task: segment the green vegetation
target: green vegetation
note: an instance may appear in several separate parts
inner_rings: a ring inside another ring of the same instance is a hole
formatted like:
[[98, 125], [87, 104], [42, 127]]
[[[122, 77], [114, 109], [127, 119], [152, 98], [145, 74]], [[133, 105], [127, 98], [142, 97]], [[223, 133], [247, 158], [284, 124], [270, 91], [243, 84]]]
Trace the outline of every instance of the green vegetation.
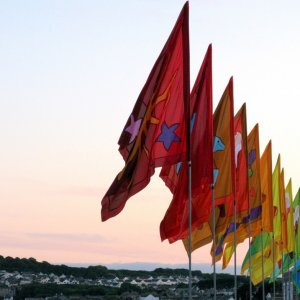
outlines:
[[73, 267], [69, 267], [65, 265], [52, 265], [45, 261], [41, 262], [36, 261], [36, 259], [32, 258], [27, 259], [23, 258], [13, 258], [9, 256], [6, 257], [0, 256], [0, 269], [5, 270], [9, 272], [17, 271], [24, 272], [42, 273], [47, 274], [53, 273], [57, 275], [64, 275], [68, 276], [72, 275], [76, 277], [81, 277], [85, 278], [94, 279], [104, 276], [104, 277], [109, 276], [109, 272], [107, 268], [103, 266], [90, 266], [86, 268], [80, 267], [81, 268]]
[[40, 284], [34, 283], [36, 284], [31, 284], [22, 286], [21, 288], [17, 289], [16, 295], [16, 299], [24, 299], [27, 297], [43, 297], [43, 298], [62, 294], [66, 296], [84, 296], [88, 295], [90, 296], [113, 295], [117, 295], [120, 289], [109, 287], [98, 286], [80, 285], [67, 285], [45, 284]]
[[[103, 277], [108, 278], [112, 278], [117, 277], [121, 278], [126, 277], [140, 277], [151, 276], [155, 277], [160, 276], [188, 276], [188, 269], [168, 269], [158, 268], [153, 271], [142, 271], [120, 270], [109, 270], [104, 266], [99, 265], [97, 266], [90, 266], [86, 268], [82, 267], [69, 267], [65, 265], [53, 265], [45, 261], [41, 262], [36, 261], [36, 259], [32, 258], [27, 259], [25, 258], [13, 258], [9, 256], [5, 257], [0, 255], [0, 270], [5, 270], [9, 272], [17, 271], [22, 272], [42, 273], [47, 274], [53, 273], [59, 276], [63, 274], [67, 276], [81, 277], [88, 279], [94, 279]], [[203, 272], [199, 271], [193, 271], [192, 274], [194, 276], [201, 276]]]
[[[17, 271], [22, 272], [50, 274], [72, 276], [76, 278], [91, 279], [103, 278], [108, 279], [112, 279], [116, 277], [123, 278], [128, 277], [133, 279], [138, 277], [145, 278], [151, 276], [155, 278], [162, 276], [184, 277], [188, 276], [188, 270], [184, 269], [168, 269], [158, 268], [152, 271], [110, 270], [103, 266], [75, 267], [69, 267], [65, 265], [53, 265], [45, 261], [39, 262], [32, 258], [27, 259], [23, 258], [16, 258], [0, 256], [0, 270], [5, 270], [9, 272]], [[27, 297], [41, 297], [43, 298], [56, 295], [73, 296], [105, 296], [105, 299], [119, 299], [128, 293], [134, 293], [140, 295], [152, 294], [169, 299], [168, 286], [160, 286], [152, 287], [146, 286], [143, 288], [128, 282], [123, 282], [119, 288], [100, 285], [84, 284], [83, 283], [74, 285], [72, 284], [43, 284], [35, 282], [30, 284], [19, 286], [16, 291], [16, 299], [23, 299]], [[204, 274], [200, 271], [193, 271], [191, 275], [200, 277], [199, 282], [192, 284], [202, 290], [213, 288], [213, 274]], [[232, 275], [226, 274], [217, 274], [217, 288], [222, 289], [231, 290], [234, 285], [234, 280]], [[238, 294], [243, 299], [248, 299], [249, 295], [249, 278], [242, 276], [238, 276], [237, 280], [239, 285]], [[178, 283], [174, 288], [177, 290], [185, 290], [189, 287], [183, 283]], [[260, 292], [259, 287], [253, 287], [254, 295], [253, 299], [259, 299]], [[270, 288], [266, 283], [266, 291]]]

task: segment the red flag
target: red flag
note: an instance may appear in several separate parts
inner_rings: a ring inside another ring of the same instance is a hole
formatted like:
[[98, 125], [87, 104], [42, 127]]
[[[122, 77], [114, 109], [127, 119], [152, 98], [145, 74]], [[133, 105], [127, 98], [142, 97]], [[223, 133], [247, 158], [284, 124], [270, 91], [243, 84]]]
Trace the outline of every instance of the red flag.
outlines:
[[[192, 172], [192, 229], [196, 229], [201, 224], [208, 221], [211, 213], [211, 191], [210, 186], [213, 181], [213, 163], [212, 142], [213, 138], [212, 117], [212, 48], [210, 44], [199, 72], [191, 94], [190, 119], [191, 117], [191, 150]], [[160, 225], [161, 240], [168, 238], [170, 243], [188, 236], [188, 181], [187, 162], [183, 162], [169, 167], [163, 167], [160, 175], [174, 195], [171, 203]]]
[[119, 150], [125, 161], [125, 166], [115, 179], [102, 200], [102, 222], [120, 213], [129, 198], [143, 189], [149, 182], [151, 177], [154, 173], [154, 168], [184, 160], [186, 156], [186, 150], [185, 137], [187, 129], [185, 119], [186, 109], [189, 102], [189, 45], [188, 14], [189, 6], [186, 2], [170, 35], [151, 72], [140, 94], [132, 112], [126, 124], [119, 140]]
[[[233, 206], [234, 193], [235, 189], [235, 177], [234, 154], [234, 130], [233, 107], [233, 78], [231, 78], [223, 94], [213, 115], [213, 130], [214, 134], [213, 147], [213, 156], [214, 194], [216, 210], [215, 209], [216, 227], [216, 233], [219, 235], [223, 234], [226, 229], [227, 221], [227, 215], [231, 210]], [[192, 240], [192, 251], [210, 242], [212, 238], [212, 221], [210, 217], [209, 221], [193, 231]], [[183, 241], [186, 248], [188, 251], [188, 239], [184, 239]]]

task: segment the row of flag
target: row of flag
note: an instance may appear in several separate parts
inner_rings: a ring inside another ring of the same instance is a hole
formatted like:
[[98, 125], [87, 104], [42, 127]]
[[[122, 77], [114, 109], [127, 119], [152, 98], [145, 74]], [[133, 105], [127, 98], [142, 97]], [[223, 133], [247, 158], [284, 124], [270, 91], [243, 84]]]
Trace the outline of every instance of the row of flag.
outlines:
[[[252, 267], [252, 281], [256, 284], [262, 280], [261, 261], [263, 256], [265, 264], [264, 277], [269, 276], [273, 273], [273, 252], [278, 267], [286, 261], [289, 267], [293, 265], [297, 256], [298, 240], [296, 227], [299, 216], [299, 191], [293, 203], [291, 179], [285, 187], [284, 182], [284, 171], [280, 164], [280, 155], [272, 172], [272, 145], [270, 140], [261, 156], [259, 145], [259, 127], [257, 123], [248, 135], [245, 103], [234, 116], [233, 78], [230, 79], [214, 112], [212, 110], [212, 45], [208, 48], [194, 85], [190, 93], [189, 34], [188, 15], [189, 5], [188, 1], [184, 6], [172, 31], [164, 47], [154, 65], [119, 138], [119, 150], [125, 162], [125, 166], [116, 177], [102, 200], [101, 218], [105, 221], [121, 212], [129, 198], [147, 186], [156, 167], [161, 167], [160, 176], [172, 193], [173, 197], [160, 225], [161, 240], [167, 240], [172, 243], [181, 239], [188, 252], [190, 244], [192, 251], [211, 242], [213, 238], [213, 228], [215, 228], [215, 242], [210, 253], [218, 260], [223, 260], [223, 269], [227, 266], [236, 248], [234, 241], [234, 234], [236, 230], [237, 243], [242, 243], [247, 237], [252, 237], [252, 244], [243, 263], [242, 272], [247, 273]], [[189, 227], [193, 233], [189, 242]], [[275, 248], [271, 247], [274, 234]], [[189, 220], [189, 205], [191, 205], [191, 217]], [[216, 212], [213, 219], [212, 211]]]

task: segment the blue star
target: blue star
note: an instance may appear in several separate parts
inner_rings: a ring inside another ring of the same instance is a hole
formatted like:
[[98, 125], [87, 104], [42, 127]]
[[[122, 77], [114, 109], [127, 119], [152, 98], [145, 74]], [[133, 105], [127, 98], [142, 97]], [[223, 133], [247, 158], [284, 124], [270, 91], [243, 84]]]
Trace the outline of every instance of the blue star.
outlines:
[[175, 124], [168, 127], [165, 122], [162, 125], [161, 129], [161, 133], [158, 137], [156, 141], [164, 142], [163, 143], [163, 144], [167, 151], [170, 147], [172, 143], [173, 142], [179, 142], [180, 140], [180, 138], [173, 132], [178, 128], [179, 124]]

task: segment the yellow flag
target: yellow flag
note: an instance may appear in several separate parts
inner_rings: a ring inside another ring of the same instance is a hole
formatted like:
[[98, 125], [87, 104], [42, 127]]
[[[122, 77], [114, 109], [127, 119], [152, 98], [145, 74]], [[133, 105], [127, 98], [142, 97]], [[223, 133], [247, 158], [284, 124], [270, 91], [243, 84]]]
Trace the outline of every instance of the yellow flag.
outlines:
[[[262, 262], [261, 258], [253, 262], [251, 270], [251, 280], [254, 285], [258, 284], [268, 277], [273, 273], [273, 263], [272, 246], [272, 242], [270, 242], [266, 248], [264, 250], [264, 278], [262, 275]], [[280, 251], [279, 248], [280, 246], [277, 244], [275, 247], [275, 253]]]
[[273, 207], [274, 211], [273, 224], [274, 239], [275, 247], [275, 261], [278, 262], [281, 258], [281, 251], [276, 251], [281, 248], [279, 247], [278, 249], [277, 245], [281, 246], [282, 236], [282, 232], [281, 228], [282, 224], [281, 221], [280, 200], [280, 155], [278, 155], [278, 157], [277, 162], [272, 175], [272, 179], [273, 201]]
[[290, 179], [285, 189], [285, 202], [286, 206], [287, 224], [287, 232], [288, 240], [287, 249], [288, 253], [294, 252], [295, 244], [295, 235], [294, 224], [293, 215], [292, 198], [293, 200], [292, 193], [292, 180]]
[[284, 170], [283, 168], [280, 174], [280, 201], [281, 221], [281, 230], [282, 234], [281, 245], [281, 251], [283, 251], [282, 255], [283, 254], [287, 253], [288, 242], [287, 231], [287, 219], [286, 208], [284, 180]]
[[261, 157], [260, 162], [260, 168], [261, 190], [262, 214], [262, 224], [263, 232], [273, 232], [273, 202], [272, 179], [272, 144], [270, 140], [265, 149]]

